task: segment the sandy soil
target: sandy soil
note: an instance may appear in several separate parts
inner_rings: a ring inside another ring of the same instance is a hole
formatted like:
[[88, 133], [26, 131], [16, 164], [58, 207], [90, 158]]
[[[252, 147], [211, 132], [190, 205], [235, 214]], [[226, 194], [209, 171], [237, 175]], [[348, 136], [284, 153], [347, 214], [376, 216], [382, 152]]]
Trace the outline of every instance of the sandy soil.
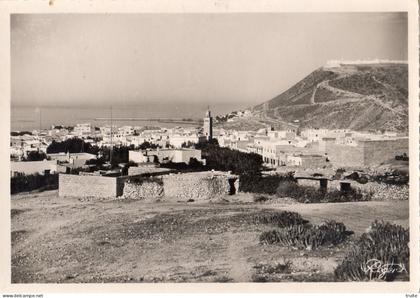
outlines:
[[[331, 204], [245, 203], [249, 197], [242, 195], [246, 199], [228, 203], [148, 203], [141, 201], [81, 201], [76, 198], [59, 198], [56, 191], [12, 196], [12, 283], [52, 283], [145, 282], [184, 282], [315, 281], [334, 281], [333, 270], [344, 257], [351, 241], [365, 231], [375, 219], [384, 220], [408, 227], [408, 201], [340, 203]], [[255, 223], [252, 219], [254, 215], [268, 210], [285, 210], [297, 212], [315, 225], [330, 219], [343, 222], [348, 229], [355, 232], [348, 242], [338, 247], [311, 251], [293, 250], [274, 245], [264, 246], [257, 240], [261, 232], [274, 227]]]

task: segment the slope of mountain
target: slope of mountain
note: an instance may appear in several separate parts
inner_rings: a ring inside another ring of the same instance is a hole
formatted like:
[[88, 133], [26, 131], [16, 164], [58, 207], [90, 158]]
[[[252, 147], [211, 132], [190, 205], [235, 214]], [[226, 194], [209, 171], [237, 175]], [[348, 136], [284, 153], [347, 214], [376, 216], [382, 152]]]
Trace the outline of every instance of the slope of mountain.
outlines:
[[332, 67], [321, 67], [278, 96], [264, 103], [252, 108], [252, 117], [266, 123], [270, 121], [285, 125], [297, 125], [301, 127], [362, 130], [385, 130], [403, 132], [408, 132], [408, 65], [404, 63], [374, 63], [370, 64], [339, 64]]

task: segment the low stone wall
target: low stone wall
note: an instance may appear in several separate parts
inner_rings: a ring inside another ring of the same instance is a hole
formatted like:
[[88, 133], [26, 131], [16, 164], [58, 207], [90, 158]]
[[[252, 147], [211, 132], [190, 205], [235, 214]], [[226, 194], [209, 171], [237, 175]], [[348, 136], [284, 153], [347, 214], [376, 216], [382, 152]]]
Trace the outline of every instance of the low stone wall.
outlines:
[[220, 172], [196, 172], [192, 173], [174, 174], [149, 177], [139, 176], [125, 176], [117, 177], [59, 174], [59, 196], [91, 197], [100, 198], [115, 198], [121, 196], [124, 198], [136, 199], [157, 198], [164, 196], [169, 199], [173, 199], [177, 201], [200, 200], [208, 200], [220, 196], [237, 193], [239, 186], [239, 178], [234, 175], [227, 174]]
[[[372, 200], [378, 201], [389, 200], [409, 200], [409, 185], [394, 185], [382, 183], [374, 182], [369, 182], [365, 184], [361, 184], [356, 181], [348, 180], [351, 184], [351, 188], [355, 189], [372, 196]], [[313, 180], [299, 179], [298, 184], [302, 186], [312, 187], [315, 189], [319, 189], [319, 181]], [[337, 179], [332, 181], [328, 181], [328, 191], [340, 190], [340, 183]]]
[[148, 199], [161, 198], [164, 194], [164, 190], [163, 185], [162, 178], [155, 177], [153, 178], [148, 178], [132, 180], [127, 180], [124, 184], [123, 194], [122, 197], [126, 199]]
[[372, 200], [377, 201], [400, 200], [409, 200], [409, 185], [393, 185], [382, 183], [373, 182], [369, 182], [365, 184], [361, 184], [356, 182], [357, 183], [352, 183], [352, 188], [359, 189], [363, 192], [372, 194]]

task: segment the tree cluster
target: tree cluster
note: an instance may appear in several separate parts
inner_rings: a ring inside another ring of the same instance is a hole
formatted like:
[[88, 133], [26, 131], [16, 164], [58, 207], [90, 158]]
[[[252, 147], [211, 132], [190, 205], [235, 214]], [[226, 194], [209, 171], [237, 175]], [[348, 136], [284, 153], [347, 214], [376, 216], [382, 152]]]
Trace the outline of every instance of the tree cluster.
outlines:
[[13, 136], [19, 136], [28, 135], [32, 135], [32, 133], [28, 131], [13, 131], [15, 132], [11, 132], [10, 135]]
[[28, 151], [27, 157], [22, 160], [27, 161], [42, 161], [46, 159], [47, 159], [47, 155], [43, 152], [35, 151], [30, 151], [29, 153]]
[[89, 143], [86, 143], [81, 139], [75, 137], [75, 138], [68, 139], [60, 142], [54, 141], [47, 147], [47, 153], [51, 154], [52, 153], [58, 153], [62, 152], [77, 153], [84, 152], [93, 154], [97, 154], [99, 150], [99, 148], [95, 146], [93, 146]]
[[200, 148], [202, 151], [202, 158], [206, 159], [206, 163], [207, 167], [213, 169], [223, 171], [232, 171], [232, 173], [242, 175], [252, 175], [259, 174], [261, 169], [262, 163], [262, 158], [260, 155], [253, 153], [246, 153], [236, 150], [228, 149], [230, 148], [219, 147], [217, 140], [212, 140], [212, 142], [205, 144], [197, 144], [196, 148]]
[[11, 194], [22, 192], [30, 191], [43, 188], [42, 189], [46, 190], [53, 189], [58, 189], [58, 174], [44, 175], [35, 174], [33, 175], [22, 175], [11, 177]]

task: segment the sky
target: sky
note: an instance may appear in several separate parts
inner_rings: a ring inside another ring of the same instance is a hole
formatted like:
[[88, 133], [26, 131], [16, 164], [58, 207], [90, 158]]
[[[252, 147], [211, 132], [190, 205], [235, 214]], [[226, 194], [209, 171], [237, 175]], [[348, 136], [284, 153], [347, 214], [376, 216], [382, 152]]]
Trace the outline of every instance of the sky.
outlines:
[[128, 105], [172, 102], [214, 104], [228, 102], [232, 103], [257, 104], [271, 99], [284, 91], [329, 60], [359, 60], [376, 59], [407, 60], [407, 13], [237, 13], [233, 14], [20, 14], [11, 16], [11, 77], [12, 105], [67, 106]]

